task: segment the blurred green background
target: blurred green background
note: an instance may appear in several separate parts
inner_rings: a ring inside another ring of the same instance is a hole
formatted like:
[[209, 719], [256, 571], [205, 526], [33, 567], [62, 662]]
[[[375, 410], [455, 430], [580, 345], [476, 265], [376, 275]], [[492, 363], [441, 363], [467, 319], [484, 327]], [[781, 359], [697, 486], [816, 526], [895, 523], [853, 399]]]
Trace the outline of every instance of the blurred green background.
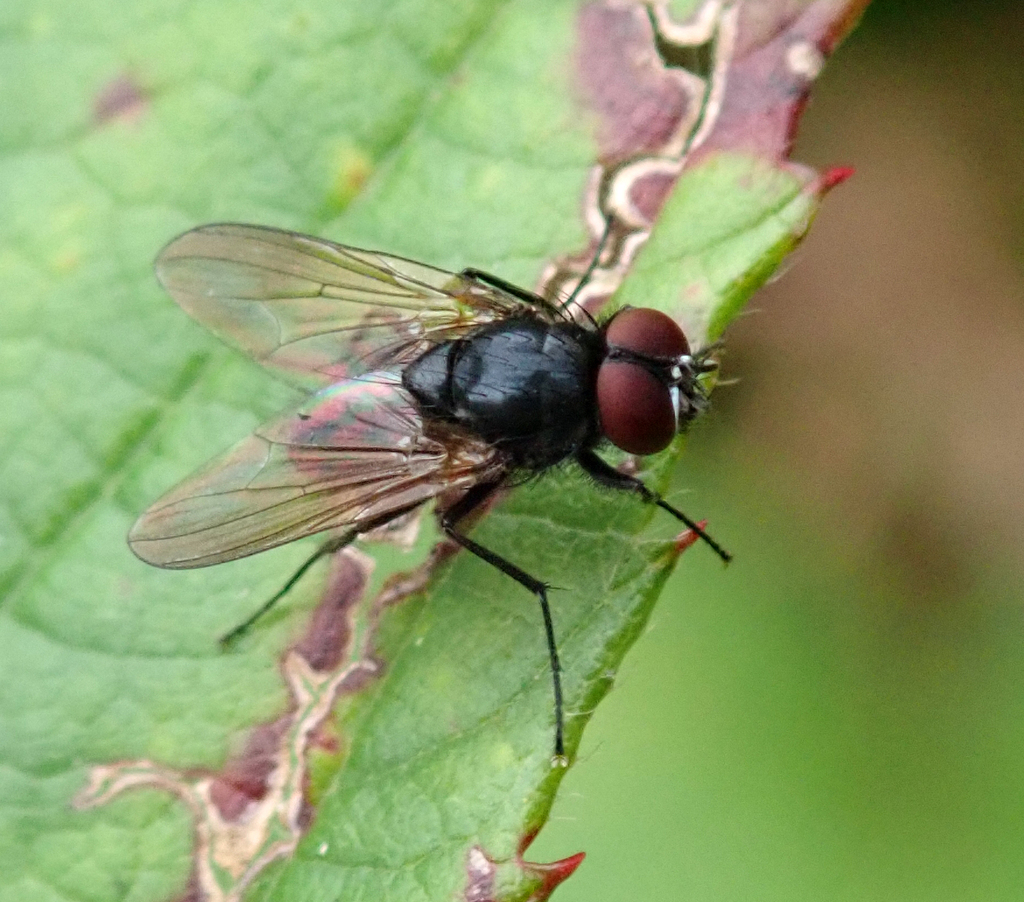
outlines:
[[851, 163], [857, 175], [833, 194], [785, 274], [754, 298], [748, 315], [728, 333], [725, 375], [739, 380], [714, 392], [715, 410], [695, 433], [672, 497], [692, 515], [704, 517], [737, 559], [725, 573], [705, 548], [688, 551], [584, 740], [580, 763], [567, 777], [550, 823], [526, 857], [546, 861], [583, 849], [589, 857], [557, 900], [1018, 900], [1024, 896], [1024, 356], [1024, 7], [1018, 3], [875, 0], [862, 23], [825, 69], [805, 119], [795, 156], [820, 167]]

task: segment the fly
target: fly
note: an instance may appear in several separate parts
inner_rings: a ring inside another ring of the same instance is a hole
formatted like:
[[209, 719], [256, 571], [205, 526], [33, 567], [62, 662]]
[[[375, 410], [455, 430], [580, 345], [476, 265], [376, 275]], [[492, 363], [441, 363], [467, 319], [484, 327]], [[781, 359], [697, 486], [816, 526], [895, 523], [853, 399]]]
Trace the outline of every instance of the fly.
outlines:
[[731, 556], [693, 521], [635, 478], [609, 465], [596, 451], [605, 442], [637, 456], [660, 452], [708, 403], [699, 377], [716, 367], [705, 351], [692, 352], [681, 328], [663, 312], [628, 307], [600, 322], [572, 314], [574, 297], [561, 306], [477, 269], [453, 273], [409, 260], [271, 228], [233, 223], [201, 226], [172, 240], [155, 263], [159, 281], [183, 309], [227, 342], [312, 394], [305, 403], [269, 422], [166, 494], [141, 515], [128, 536], [130, 547], [144, 562], [171, 569], [204, 567], [248, 556], [316, 533], [333, 534], [272, 599], [226, 638], [242, 633], [294, 585], [315, 560], [445, 493], [462, 494], [440, 514], [440, 527], [449, 538], [535, 594], [542, 610], [554, 690], [556, 757], [564, 761], [564, 720], [560, 664], [545, 583], [460, 531], [459, 524], [501, 488], [570, 459], [601, 485], [634, 494], [678, 518], [727, 562]]

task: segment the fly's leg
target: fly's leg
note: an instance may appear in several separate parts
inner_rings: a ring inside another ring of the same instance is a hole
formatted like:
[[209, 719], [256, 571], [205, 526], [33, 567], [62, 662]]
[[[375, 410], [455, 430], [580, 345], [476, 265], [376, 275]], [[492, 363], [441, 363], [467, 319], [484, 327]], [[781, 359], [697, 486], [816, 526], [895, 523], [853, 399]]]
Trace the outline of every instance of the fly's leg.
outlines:
[[361, 533], [365, 533], [384, 525], [418, 507], [423, 502], [417, 502], [404, 508], [393, 511], [375, 520], [365, 523], [357, 530], [350, 530], [322, 544], [297, 570], [278, 591], [247, 619], [224, 635], [219, 640], [222, 647], [229, 647], [249, 630], [256, 622], [273, 608], [298, 582], [315, 563], [322, 558], [329, 556], [351, 544]]
[[642, 481], [632, 476], [622, 473], [614, 468], [592, 451], [583, 451], [578, 454], [576, 459], [582, 468], [597, 482], [606, 487], [638, 494], [644, 502], [653, 504], [665, 510], [683, 523], [712, 549], [726, 564], [731, 561], [732, 555], [722, 547], [696, 523], [686, 515], [663, 500], [661, 496], [647, 488]]
[[292, 589], [314, 564], [322, 558], [333, 554], [350, 544], [358, 534], [353, 531], [323, 543], [296, 571], [275, 594], [250, 616], [221, 637], [219, 641], [222, 648], [228, 648], [249, 631], [254, 624], [274, 607]]
[[562, 311], [570, 308], [592, 277], [594, 272], [597, 267], [612, 230], [613, 220], [612, 216], [608, 216], [606, 223], [590, 261], [587, 267], [569, 296], [561, 305]]
[[611, 232], [612, 220], [609, 219], [603, 231], [591, 260], [569, 297], [556, 305], [540, 296], [502, 278], [476, 268], [466, 268], [460, 273], [464, 278], [491, 286], [532, 305], [542, 307], [554, 313], [562, 313], [572, 306], [578, 295], [590, 280], [597, 266]]
[[507, 560], [456, 530], [456, 525], [475, 509], [484, 503], [500, 486], [500, 481], [477, 484], [441, 516], [441, 528], [451, 539], [471, 553], [494, 567], [536, 595], [540, 605], [544, 622], [553, 686], [555, 714], [555, 757], [558, 762], [564, 763], [564, 715], [560, 665], [551, 614], [547, 595], [548, 585], [538, 580]]
[[482, 283], [499, 290], [528, 304], [555, 312], [556, 308], [544, 298], [502, 278], [476, 268], [465, 268], [460, 275], [468, 280]]

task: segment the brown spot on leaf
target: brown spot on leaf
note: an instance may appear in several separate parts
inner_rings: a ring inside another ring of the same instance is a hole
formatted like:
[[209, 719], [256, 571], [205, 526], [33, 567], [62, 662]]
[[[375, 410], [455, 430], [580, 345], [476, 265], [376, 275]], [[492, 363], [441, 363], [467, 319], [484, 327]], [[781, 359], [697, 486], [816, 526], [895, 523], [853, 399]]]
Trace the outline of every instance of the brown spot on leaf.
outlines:
[[[309, 757], [312, 750], [330, 754], [342, 747], [341, 739], [333, 732], [332, 707], [339, 693], [356, 691], [381, 674], [382, 665], [371, 656], [380, 603], [365, 592], [370, 559], [349, 548], [335, 556], [324, 601], [305, 639], [286, 653], [280, 666], [292, 699], [285, 714], [250, 730], [244, 749], [215, 774], [203, 769], [174, 770], [144, 759], [92, 767], [87, 785], [76, 795], [75, 806], [84, 809], [103, 804], [122, 792], [141, 787], [158, 788], [181, 799], [192, 811], [195, 833], [192, 882], [185, 898], [238, 899], [242, 890], [272, 861], [292, 854], [301, 836], [307, 831], [315, 813], [309, 798]], [[325, 670], [314, 669], [309, 658], [322, 666], [333, 660], [335, 665]]]
[[210, 799], [225, 820], [236, 821], [251, 803], [262, 798], [267, 793], [269, 777], [277, 766], [280, 753], [281, 740], [289, 728], [289, 719], [285, 717], [271, 723], [258, 726], [251, 731], [241, 754], [229, 760], [213, 780], [210, 789]]
[[350, 620], [351, 609], [362, 599], [372, 567], [372, 561], [368, 558], [350, 551], [332, 555], [328, 583], [320, 603], [311, 617], [306, 632], [294, 647], [314, 671], [327, 672], [337, 667], [347, 652], [352, 638]]
[[783, 160], [790, 155], [798, 124], [812, 85], [825, 59], [860, 15], [869, 0], [819, 0], [809, 5], [792, 1], [788, 3], [745, 3], [739, 8], [726, 81], [714, 127], [700, 150], [725, 149], [747, 151], [770, 159]]
[[93, 120], [98, 125], [103, 125], [113, 120], [134, 120], [140, 117], [146, 106], [147, 100], [142, 88], [128, 74], [121, 74], [103, 86], [96, 95], [93, 105]]
[[336, 169], [329, 199], [337, 209], [344, 209], [360, 192], [373, 171], [373, 161], [369, 154], [357, 146], [347, 143], [338, 148], [336, 155]]
[[[609, 295], [618, 287], [643, 244], [680, 174], [721, 150], [750, 154], [799, 174], [813, 190], [825, 191], [843, 178], [841, 169], [818, 181], [811, 171], [788, 161], [795, 130], [812, 84], [828, 56], [858, 18], [869, 0], [786, 0], [699, 4], [688, 19], [675, 21], [667, 5], [604, 1], [585, 5], [578, 16], [577, 76], [586, 104], [597, 113], [599, 153], [582, 199], [592, 246], [601, 234], [608, 235], [600, 264], [590, 271], [590, 281], [576, 299], [591, 313], [599, 306], [590, 299]], [[547, 297], [564, 297], [574, 288], [590, 260], [580, 264], [577, 255], [566, 255], [548, 268], [538, 290]], [[707, 323], [688, 323], [696, 338]]]
[[579, 14], [578, 30], [577, 73], [588, 103], [602, 117], [598, 135], [602, 163], [612, 166], [634, 156], [659, 153], [677, 133], [681, 123], [693, 106], [695, 99], [684, 87], [678, 75], [663, 65], [656, 51], [652, 25], [643, 7], [614, 7], [598, 3], [584, 6]]

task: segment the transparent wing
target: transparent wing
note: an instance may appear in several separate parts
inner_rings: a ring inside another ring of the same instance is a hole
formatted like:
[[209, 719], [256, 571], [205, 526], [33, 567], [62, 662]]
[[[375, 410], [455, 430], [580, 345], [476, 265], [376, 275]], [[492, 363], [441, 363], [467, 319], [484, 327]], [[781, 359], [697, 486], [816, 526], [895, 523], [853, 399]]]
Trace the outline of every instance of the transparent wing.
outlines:
[[156, 260], [156, 273], [162, 285], [188, 313], [226, 341], [300, 385], [318, 387], [416, 357], [432, 343], [453, 337], [477, 325], [528, 309], [546, 316], [553, 310], [537, 297], [539, 306], [474, 279], [397, 257], [349, 247], [293, 232], [242, 224], [212, 224], [189, 231], [167, 245]]
[[491, 446], [469, 439], [446, 438], [443, 442], [425, 435], [422, 420], [399, 385], [379, 373], [337, 384], [315, 395], [305, 406], [266, 425], [167, 493], [141, 516], [127, 537], [132, 550], [145, 562], [167, 568], [203, 567], [253, 554], [321, 531], [344, 528], [360, 532], [411, 509], [450, 488], [465, 488], [503, 471], [503, 461]]

